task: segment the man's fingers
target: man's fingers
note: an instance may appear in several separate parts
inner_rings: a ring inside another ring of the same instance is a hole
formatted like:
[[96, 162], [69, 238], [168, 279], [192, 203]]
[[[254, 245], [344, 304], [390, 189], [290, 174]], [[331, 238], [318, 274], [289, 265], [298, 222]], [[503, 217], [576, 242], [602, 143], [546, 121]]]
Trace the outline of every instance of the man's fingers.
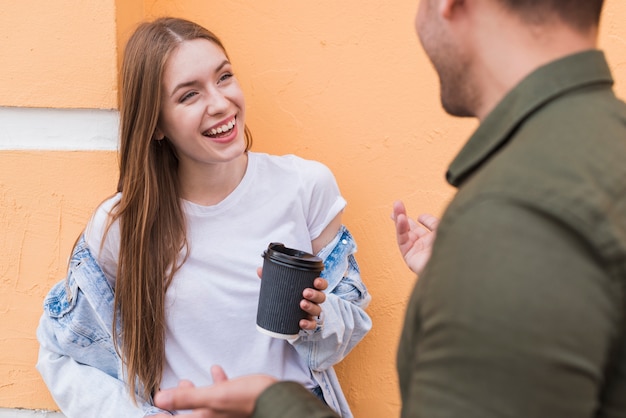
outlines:
[[187, 388], [192, 388], [195, 386], [191, 381], [184, 379], [179, 382], [178, 387]]
[[391, 217], [394, 222], [400, 214], [401, 216], [402, 214], [406, 216], [406, 209], [402, 201], [395, 201], [393, 204], [393, 209]]
[[217, 365], [215, 365], [211, 367], [211, 373], [213, 380], [214, 383], [218, 383], [223, 382], [228, 380], [228, 378], [223, 368]]
[[432, 231], [437, 229], [439, 223], [439, 219], [436, 217], [432, 215], [428, 214], [423, 214], [418, 217], [418, 221]]
[[211, 394], [207, 392], [205, 388], [183, 387], [179, 387], [175, 389], [166, 389], [155, 394], [154, 399], [154, 404], [160, 408], [169, 410], [186, 409], [192, 409], [206, 407], [211, 404]]

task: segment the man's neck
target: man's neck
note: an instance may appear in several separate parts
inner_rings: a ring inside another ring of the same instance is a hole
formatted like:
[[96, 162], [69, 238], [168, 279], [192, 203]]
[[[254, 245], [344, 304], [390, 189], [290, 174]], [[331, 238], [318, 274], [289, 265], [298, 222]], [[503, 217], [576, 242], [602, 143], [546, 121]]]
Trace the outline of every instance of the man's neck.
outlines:
[[519, 30], [504, 30], [500, 32], [503, 36], [477, 37], [483, 42], [477, 50], [480, 54], [476, 63], [480, 66], [475, 72], [476, 80], [482, 92], [480, 105], [475, 114], [481, 122], [504, 97], [511, 90], [532, 72], [544, 65], [569, 55], [597, 47], [597, 28], [585, 34], [575, 30], [568, 26], [559, 22], [547, 25], [529, 27], [518, 22], [509, 22], [510, 26], [516, 24]]

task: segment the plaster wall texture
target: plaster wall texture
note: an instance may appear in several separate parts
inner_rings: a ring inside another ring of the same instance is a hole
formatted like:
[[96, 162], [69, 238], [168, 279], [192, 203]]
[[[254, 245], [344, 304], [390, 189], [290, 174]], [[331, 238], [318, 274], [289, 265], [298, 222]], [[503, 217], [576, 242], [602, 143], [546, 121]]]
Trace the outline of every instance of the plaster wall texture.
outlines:
[[[117, 178], [116, 135], [117, 56], [137, 21], [167, 14], [193, 19], [213, 30], [224, 41], [247, 99], [247, 121], [254, 135], [253, 150], [280, 154], [293, 153], [321, 161], [331, 168], [348, 203], [344, 219], [359, 244], [358, 257], [365, 280], [374, 298], [369, 310], [374, 322], [373, 330], [337, 369], [356, 417], [362, 418], [397, 417], [400, 405], [395, 366], [395, 354], [406, 302], [415, 280], [397, 252], [390, 215], [392, 201], [402, 198], [413, 215], [423, 212], [440, 214], [455, 191], [444, 182], [445, 168], [476, 125], [476, 121], [451, 118], [440, 109], [437, 77], [420, 47], [412, 27], [417, 1], [350, 0], [305, 2], [289, 0], [231, 1], [175, 0], [66, 0], [55, 2], [28, 0], [21, 2], [3, 1], [0, 17], [0, 35], [3, 63], [0, 67], [0, 297], [0, 408], [56, 409], [34, 366], [38, 349], [35, 333], [43, 298], [52, 284], [63, 277], [72, 244], [98, 203], [114, 192]], [[606, 0], [600, 41], [616, 78], [618, 95], [626, 98], [626, 4], [618, 0]]]
[[115, 4], [114, 0], [60, 0], [51, 2], [42, 0], [22, 0], [18, 1], [2, 0], [0, 4], [0, 49], [3, 63], [0, 67], [0, 106], [68, 108], [100, 108], [108, 109], [116, 107], [117, 90]]

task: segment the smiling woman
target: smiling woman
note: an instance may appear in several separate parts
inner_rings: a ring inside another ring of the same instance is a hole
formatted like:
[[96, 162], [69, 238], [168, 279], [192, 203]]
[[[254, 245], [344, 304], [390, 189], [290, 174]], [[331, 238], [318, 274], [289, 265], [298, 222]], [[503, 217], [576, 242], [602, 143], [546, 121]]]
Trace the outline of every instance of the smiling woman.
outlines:
[[[301, 383], [344, 417], [352, 416], [333, 369], [369, 331], [372, 322], [364, 310], [371, 301], [354, 258], [356, 244], [340, 219], [346, 203], [330, 170], [320, 163], [289, 155], [279, 156], [250, 152], [251, 136], [245, 124], [245, 100], [223, 45], [214, 34], [188, 20], [164, 18], [140, 25], [128, 42], [122, 65], [120, 171], [117, 193], [101, 203], [76, 243], [66, 279], [54, 286], [46, 299], [38, 334], [40, 346], [38, 368], [58, 405], [68, 417], [142, 417], [164, 412], [151, 403], [156, 390], [176, 387], [182, 378], [203, 386], [225, 378], [211, 367], [219, 363], [229, 377], [258, 373]], [[301, 295], [300, 308], [306, 313], [296, 340], [275, 339], [257, 331], [255, 322], [260, 286], [257, 270], [262, 252], [270, 242], [282, 242], [286, 246], [318, 254], [325, 262], [325, 272]]]
[[245, 99], [223, 48], [214, 42], [200, 38], [183, 42], [171, 54], [164, 69], [162, 84], [162, 96], [159, 121], [155, 133], [155, 139], [160, 140], [167, 138], [176, 150], [179, 163], [179, 172], [182, 197], [192, 202], [207, 205], [217, 203], [230, 194], [241, 180], [246, 169], [247, 161], [246, 151], [250, 144], [245, 137]]

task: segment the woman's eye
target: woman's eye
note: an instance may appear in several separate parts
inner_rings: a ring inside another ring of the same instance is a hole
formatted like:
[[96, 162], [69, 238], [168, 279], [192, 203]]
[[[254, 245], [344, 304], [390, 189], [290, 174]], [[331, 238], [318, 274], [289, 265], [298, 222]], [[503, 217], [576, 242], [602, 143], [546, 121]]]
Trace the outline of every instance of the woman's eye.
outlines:
[[233, 75], [232, 73], [225, 73], [220, 77], [219, 82], [222, 82], [234, 76]]
[[181, 97], [180, 102], [184, 102], [186, 101], [197, 94], [197, 92], [191, 92], [187, 93]]

